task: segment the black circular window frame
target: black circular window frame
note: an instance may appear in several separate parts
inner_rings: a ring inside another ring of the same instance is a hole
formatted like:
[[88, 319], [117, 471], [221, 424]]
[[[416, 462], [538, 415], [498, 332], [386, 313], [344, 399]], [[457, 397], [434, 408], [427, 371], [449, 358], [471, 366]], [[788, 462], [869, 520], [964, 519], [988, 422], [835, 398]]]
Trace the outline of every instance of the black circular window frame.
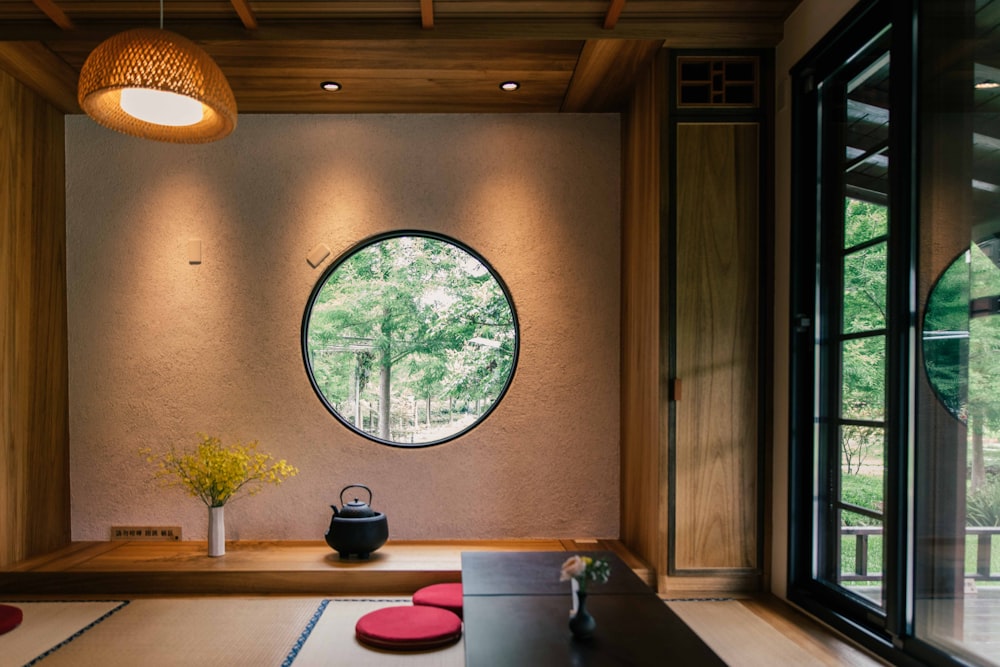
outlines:
[[[401, 230], [382, 233], [362, 240], [341, 254], [321, 275], [312, 289], [304, 311], [301, 328], [301, 350], [306, 373], [314, 392], [324, 406], [342, 425], [363, 438], [384, 445], [407, 449], [416, 449], [440, 445], [454, 440], [472, 431], [485, 421], [502, 401], [512, 383], [518, 367], [520, 343], [520, 327], [515, 305], [510, 291], [504, 281], [490, 263], [479, 253], [466, 244], [446, 235], [422, 230]], [[388, 239], [414, 236], [428, 238], [452, 245], [466, 252], [482, 264], [500, 287], [510, 307], [515, 334], [512, 365], [508, 378], [492, 405], [474, 422], [465, 428], [447, 437], [432, 441], [417, 443], [400, 443], [380, 438], [357, 427], [345, 419], [329, 402], [315, 380], [308, 351], [308, 325], [314, 304], [320, 292], [331, 274], [356, 253], [367, 247]]]

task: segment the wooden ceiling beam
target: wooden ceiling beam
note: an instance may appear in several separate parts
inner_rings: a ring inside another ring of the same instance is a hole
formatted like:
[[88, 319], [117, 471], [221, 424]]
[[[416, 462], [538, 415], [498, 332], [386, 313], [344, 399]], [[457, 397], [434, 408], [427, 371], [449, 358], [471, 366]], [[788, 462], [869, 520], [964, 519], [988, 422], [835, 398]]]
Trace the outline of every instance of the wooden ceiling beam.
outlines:
[[78, 72], [42, 44], [34, 42], [8, 42], [0, 42], [0, 68], [48, 101], [63, 113], [72, 114], [81, 113], [77, 98]]
[[662, 46], [662, 40], [636, 40], [600, 39], [587, 41], [582, 50], [560, 111], [573, 113], [590, 112], [596, 113], [617, 112], [627, 103], [629, 94], [633, 87], [637, 73], [649, 63]]
[[233, 7], [246, 29], [251, 30], [256, 30], [259, 26], [255, 15], [247, 0], [230, 0]]
[[33, 0], [33, 3], [54, 23], [63, 30], [72, 30], [76, 28], [73, 23], [59, 6], [52, 0]]
[[[318, 40], [348, 41], [412, 39], [425, 40], [475, 39], [556, 40], [618, 39], [662, 40], [677, 48], [763, 48], [776, 46], [782, 38], [783, 24], [779, 21], [745, 21], [738, 18], [714, 19], [691, 19], [675, 18], [668, 20], [647, 20], [619, 23], [611, 34], [596, 21], [567, 19], [555, 21], [532, 20], [458, 21], [438, 22], [432, 30], [425, 30], [411, 19], [404, 21], [326, 20], [266, 22], [253, 32], [253, 41], [308, 42]], [[55, 45], [69, 41], [94, 45], [119, 32], [142, 26], [132, 22], [113, 21], [85, 24], [78, 21], [76, 30], [72, 33], [56, 29], [52, 24], [0, 22], [0, 41], [44, 41]], [[177, 20], [170, 23], [170, 30], [201, 43], [243, 41], [248, 37], [244, 27], [225, 20]]]
[[625, 4], [626, 0], [612, 0], [605, 16], [603, 25], [604, 29], [609, 30], [614, 29], [617, 23]]
[[434, 27], [434, 17], [433, 0], [420, 0], [421, 27], [425, 29], [430, 29]]

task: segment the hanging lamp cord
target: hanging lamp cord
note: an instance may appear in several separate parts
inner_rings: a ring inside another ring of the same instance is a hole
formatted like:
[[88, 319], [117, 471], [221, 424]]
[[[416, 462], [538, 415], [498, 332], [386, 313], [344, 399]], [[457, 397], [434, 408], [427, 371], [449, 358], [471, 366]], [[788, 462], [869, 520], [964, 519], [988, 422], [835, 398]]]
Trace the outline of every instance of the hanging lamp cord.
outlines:
[[164, 0], [160, 0], [160, 24], [159, 26], [161, 30], [163, 30], [164, 16]]

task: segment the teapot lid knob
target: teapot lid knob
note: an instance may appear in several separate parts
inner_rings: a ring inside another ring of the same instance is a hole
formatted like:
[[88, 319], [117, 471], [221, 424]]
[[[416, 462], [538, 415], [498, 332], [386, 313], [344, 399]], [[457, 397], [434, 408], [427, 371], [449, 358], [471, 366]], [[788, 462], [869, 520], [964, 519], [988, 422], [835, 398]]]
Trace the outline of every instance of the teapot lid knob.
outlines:
[[341, 491], [341, 497], [342, 507], [340, 511], [339, 516], [343, 518], [358, 519], [373, 517], [379, 515], [368, 504], [363, 502], [356, 498], [351, 502], [343, 503], [343, 492], [354, 486], [363, 488], [369, 492], [369, 502], [372, 496], [370, 489], [362, 485], [350, 485]]

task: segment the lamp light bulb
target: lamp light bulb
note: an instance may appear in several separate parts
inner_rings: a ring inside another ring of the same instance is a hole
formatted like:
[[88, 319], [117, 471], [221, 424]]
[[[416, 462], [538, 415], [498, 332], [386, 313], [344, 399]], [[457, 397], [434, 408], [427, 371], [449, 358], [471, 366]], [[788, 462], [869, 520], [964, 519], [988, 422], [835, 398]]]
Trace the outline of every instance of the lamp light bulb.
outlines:
[[120, 105], [123, 111], [138, 119], [158, 125], [177, 127], [194, 125], [202, 121], [204, 113], [202, 105], [199, 101], [176, 93], [151, 89], [127, 88], [121, 90]]

